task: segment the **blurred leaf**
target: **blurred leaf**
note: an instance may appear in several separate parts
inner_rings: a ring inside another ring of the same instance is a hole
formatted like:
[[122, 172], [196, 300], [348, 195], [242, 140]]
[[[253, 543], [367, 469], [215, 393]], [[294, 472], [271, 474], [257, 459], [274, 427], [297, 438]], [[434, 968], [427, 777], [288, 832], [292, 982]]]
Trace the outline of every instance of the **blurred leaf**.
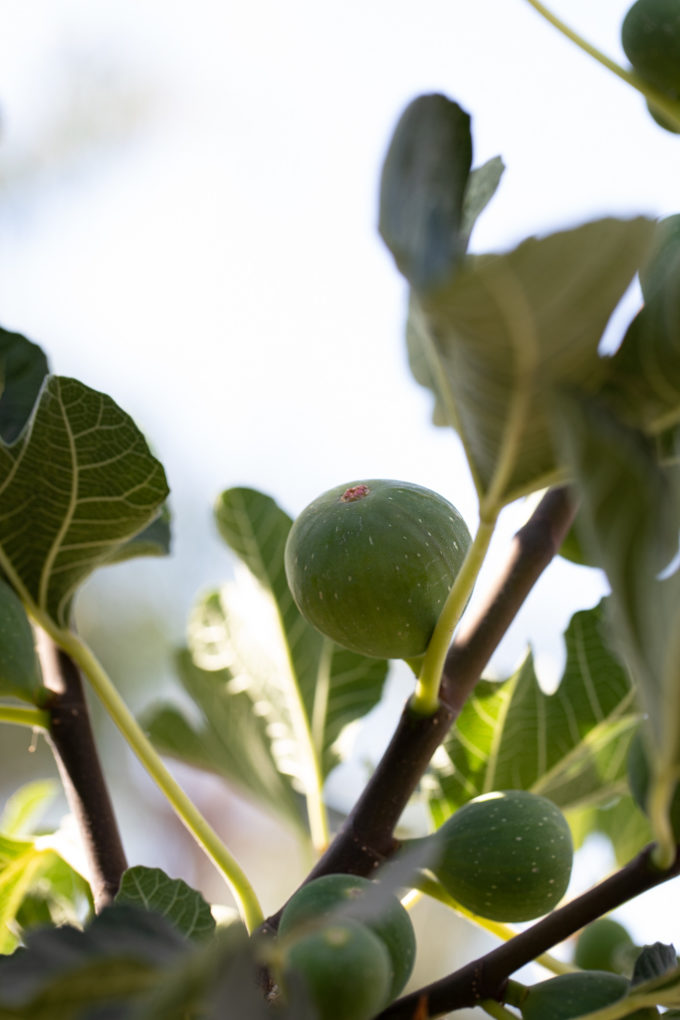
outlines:
[[[0, 961], [0, 1020], [104, 1020], [187, 1020], [194, 1017], [216, 1020], [224, 1016], [264, 1020], [272, 1013], [258, 984], [259, 948], [241, 926], [231, 926], [198, 945], [182, 938], [166, 919], [154, 912], [118, 903], [100, 913], [83, 932], [68, 926], [29, 934], [25, 948]], [[315, 1020], [302, 1008], [296, 1012], [283, 1007], [280, 1020]]]
[[41, 348], [20, 334], [6, 331], [0, 327], [0, 435], [5, 443], [11, 443], [16, 439], [28, 420], [45, 378], [49, 371], [47, 359]]
[[617, 865], [621, 868], [632, 859], [640, 850], [651, 842], [652, 836], [648, 820], [638, 807], [631, 796], [624, 792], [621, 796], [606, 804], [569, 813], [569, 820], [576, 844], [580, 845], [586, 836], [595, 833], [603, 835], [610, 841]]
[[25, 837], [35, 831], [35, 826], [45, 810], [56, 797], [59, 787], [57, 781], [51, 780], [38, 780], [25, 784], [17, 790], [7, 799], [0, 818], [0, 832], [7, 836], [15, 838]]
[[647, 264], [640, 270], [640, 281], [645, 304], [630, 325], [619, 348], [611, 360], [610, 378], [605, 391], [620, 416], [632, 424], [654, 431], [680, 420], [680, 214], [658, 222], [653, 249]]
[[648, 945], [643, 948], [635, 963], [631, 984], [636, 985], [666, 975], [678, 966], [678, 959], [674, 947], [657, 941], [652, 945]]
[[609, 360], [598, 357], [598, 344], [611, 315], [647, 252], [654, 224], [642, 218], [627, 221], [608, 218], [538, 239], [530, 237], [508, 254], [468, 257], [457, 273], [440, 290], [411, 295], [410, 355], [419, 379], [434, 388], [441, 410], [460, 435], [479, 491], [495, 504], [508, 502], [553, 480], [561, 466], [554, 450], [551, 415], [554, 390], [572, 384], [594, 391], [601, 386], [609, 370]]
[[574, 614], [565, 635], [567, 657], [563, 677], [554, 695], [541, 692], [530, 654], [513, 677], [502, 683], [481, 681], [461, 712], [458, 723], [434, 757], [431, 776], [430, 809], [437, 825], [465, 802], [482, 793], [507, 789], [526, 789], [550, 798], [564, 811], [604, 802], [625, 789], [627, 743], [639, 716], [627, 674], [608, 649], [602, 634], [603, 604]]
[[43, 684], [41, 671], [36, 652], [33, 632], [23, 604], [9, 585], [0, 577], [0, 694], [14, 697], [37, 705], [42, 703]]
[[[203, 670], [195, 664], [189, 652], [184, 650], [177, 657], [179, 677], [192, 702], [191, 720], [175, 707], [162, 705], [151, 707], [143, 721], [144, 729], [160, 752], [199, 768], [222, 775], [299, 829], [303, 826], [301, 806], [288, 777], [281, 776], [272, 755], [271, 742], [267, 734], [267, 721], [253, 711], [253, 704], [248, 693], [229, 690], [232, 677], [228, 671]], [[192, 720], [199, 712], [199, 722]]]
[[75, 590], [98, 565], [109, 561], [115, 549], [136, 535], [154, 519], [168, 492], [162, 465], [151, 456], [145, 440], [133, 422], [108, 396], [90, 389], [74, 379], [49, 376], [34, 411], [30, 426], [11, 447], [0, 446], [0, 567], [23, 601], [31, 601], [60, 626], [67, 625]]
[[190, 946], [163, 917], [125, 904], [104, 908], [84, 932], [70, 926], [36, 931], [26, 937], [26, 947], [0, 960], [0, 1018], [3, 1008], [16, 1010], [16, 1015], [38, 1020], [76, 1020], [83, 1008], [99, 1003], [109, 1003], [143, 994], [158, 978], [158, 972], [177, 963]]
[[505, 167], [501, 157], [497, 156], [490, 159], [479, 167], [472, 170], [468, 178], [464, 196], [461, 221], [461, 234], [466, 249], [477, 218], [486, 207], [498, 188]]
[[22, 901], [44, 865], [44, 852], [38, 851], [32, 841], [16, 840], [0, 835], [0, 954], [12, 953], [18, 943], [18, 935], [15, 923], [15, 919]]
[[[603, 566], [611, 587], [610, 639], [614, 643], [634, 678], [642, 710], [648, 718], [649, 739], [648, 756], [653, 777], [650, 802], [670, 804], [680, 762], [680, 576], [677, 572], [668, 577], [658, 577], [677, 551], [680, 519], [680, 493], [668, 472], [659, 465], [654, 446], [638, 431], [622, 423], [601, 404], [574, 394], [561, 399], [562, 426], [560, 436], [580, 488], [582, 537], [585, 546]], [[652, 811], [652, 827], [656, 838], [663, 840], [663, 822]]]
[[403, 275], [417, 289], [426, 290], [440, 285], [448, 279], [464, 253], [474, 211], [484, 206], [480, 195], [468, 209], [465, 226], [463, 220], [464, 199], [472, 160], [472, 146], [469, 115], [456, 104], [441, 94], [422, 95], [409, 104], [397, 124], [384, 161], [380, 189], [379, 231]]
[[172, 879], [159, 868], [151, 868], [139, 865], [128, 869], [123, 874], [115, 902], [140, 906], [147, 910], [153, 910], [165, 917], [183, 935], [196, 941], [203, 941], [215, 932], [215, 921], [211, 913], [210, 907], [201, 894], [181, 879]]

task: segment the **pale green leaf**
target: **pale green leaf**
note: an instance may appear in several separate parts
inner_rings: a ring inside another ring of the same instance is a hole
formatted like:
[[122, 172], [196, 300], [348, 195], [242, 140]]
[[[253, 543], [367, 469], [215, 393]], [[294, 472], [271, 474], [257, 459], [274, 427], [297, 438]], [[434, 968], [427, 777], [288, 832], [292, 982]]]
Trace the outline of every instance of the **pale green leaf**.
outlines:
[[24, 898], [42, 870], [49, 852], [39, 851], [31, 840], [18, 840], [0, 835], [0, 954], [12, 953], [18, 943], [18, 928], [16, 917]]
[[44, 812], [57, 795], [59, 787], [55, 780], [35, 780], [24, 785], [14, 792], [6, 801], [0, 819], [0, 832], [7, 836], [15, 838], [21, 838], [29, 835], [35, 831], [35, 827]]
[[144, 721], [158, 749], [228, 778], [298, 827], [301, 823], [301, 798], [318, 798], [323, 780], [340, 758], [339, 740], [347, 726], [365, 716], [380, 699], [387, 668], [385, 661], [365, 658], [343, 649], [321, 636], [299, 613], [288, 588], [284, 566], [284, 546], [292, 522], [271, 498], [251, 489], [236, 488], [221, 494], [216, 513], [220, 532], [241, 560], [235, 579], [201, 598], [192, 613], [189, 626], [189, 651], [179, 656], [180, 678], [194, 705], [193, 718], [169, 706], [155, 708]]
[[145, 440], [131, 419], [109, 397], [68, 378], [48, 377], [32, 415], [31, 426], [10, 446], [0, 445], [0, 567], [19, 595], [62, 627], [68, 624], [71, 605], [76, 589], [98, 565], [108, 562], [118, 548], [139, 533], [154, 519], [168, 492], [162, 465], [151, 456]]
[[578, 483], [581, 496], [581, 525], [584, 544], [604, 568], [611, 587], [611, 638], [633, 676], [642, 709], [646, 715], [649, 739], [648, 756], [653, 776], [650, 803], [658, 793], [656, 821], [652, 812], [654, 834], [664, 841], [662, 816], [670, 802], [680, 762], [680, 575], [658, 576], [677, 550], [680, 519], [680, 494], [672, 476], [659, 463], [654, 446], [638, 431], [620, 421], [600, 403], [573, 395], [560, 401], [562, 420], [560, 437]]
[[192, 701], [193, 711], [188, 715], [172, 705], [155, 705], [147, 713], [143, 721], [144, 728], [159, 751], [198, 768], [222, 775], [298, 829], [303, 829], [302, 807], [299, 796], [295, 794], [290, 776], [280, 773], [272, 752], [272, 741], [267, 733], [267, 720], [253, 710], [253, 702], [246, 692], [236, 690], [231, 686], [233, 678], [227, 670], [205, 670], [196, 665], [188, 651], [178, 654], [177, 664], [180, 681]]
[[576, 845], [580, 845], [588, 834], [598, 833], [606, 837], [611, 843], [617, 865], [621, 868], [632, 859], [640, 850], [653, 840], [648, 820], [625, 789], [624, 780], [621, 780], [622, 795], [605, 804], [569, 812], [569, 820]]
[[639, 717], [627, 673], [609, 650], [603, 635], [603, 604], [574, 615], [565, 634], [566, 660], [563, 676], [555, 693], [547, 695], [540, 689], [530, 654], [513, 677], [502, 683], [481, 681], [464, 707], [455, 727], [435, 756], [428, 781], [430, 808], [437, 825], [464, 802], [482, 793], [506, 789], [525, 789], [549, 797], [564, 811], [604, 802], [624, 790], [627, 743]]
[[432, 386], [449, 423], [460, 433], [479, 492], [497, 506], [544, 485], [558, 475], [562, 467], [554, 447], [551, 419], [553, 395], [558, 388], [572, 384], [594, 392], [603, 385], [609, 368], [607, 360], [599, 357], [598, 346], [608, 320], [644, 258], [652, 236], [653, 224], [644, 218], [623, 221], [609, 217], [538, 239], [531, 237], [507, 254], [469, 257], [444, 288], [411, 296], [411, 359], [420, 340], [420, 360], [428, 365], [426, 374], [421, 365], [418, 378]]
[[213, 934], [216, 926], [209, 905], [200, 893], [192, 888], [181, 879], [172, 879], [160, 869], [138, 865], [127, 869], [122, 876], [120, 886], [115, 898], [115, 902], [140, 906], [147, 910], [155, 911], [164, 917], [185, 937], [201, 942]]
[[[251, 692], [254, 703], [274, 706], [277, 727], [282, 724], [297, 745], [301, 740], [300, 726], [309, 729], [315, 754], [325, 776], [338, 759], [334, 744], [345, 726], [367, 714], [379, 701], [388, 663], [344, 650], [319, 634], [299, 613], [286, 582], [284, 563], [285, 542], [293, 521], [269, 497], [250, 489], [235, 488], [224, 492], [215, 511], [221, 535], [259, 582], [259, 588], [242, 583], [240, 593], [228, 584], [198, 605], [190, 631], [190, 642], [198, 664], [227, 666]], [[252, 654], [270, 656], [262, 665], [252, 660]], [[253, 610], [256, 602], [260, 609], [252, 614], [243, 610], [249, 599]], [[208, 616], [201, 619], [205, 607]]]
[[0, 577], [0, 694], [14, 697], [33, 704], [40, 704], [42, 700], [43, 685], [41, 672], [35, 648], [33, 632], [22, 603], [10, 586]]
[[490, 159], [480, 166], [472, 170], [467, 181], [464, 195], [461, 222], [461, 232], [466, 247], [477, 219], [490, 201], [497, 189], [505, 169], [503, 161], [499, 155]]

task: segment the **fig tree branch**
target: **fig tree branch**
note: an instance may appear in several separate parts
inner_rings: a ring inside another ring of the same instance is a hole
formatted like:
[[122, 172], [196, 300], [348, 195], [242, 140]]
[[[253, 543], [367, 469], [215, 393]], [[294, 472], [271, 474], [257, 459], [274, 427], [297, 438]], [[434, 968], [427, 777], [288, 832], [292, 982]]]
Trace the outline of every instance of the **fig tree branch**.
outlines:
[[[525, 525], [514, 536], [506, 566], [484, 604], [456, 636], [446, 657], [440, 692], [440, 708], [432, 715], [417, 714], [407, 703], [388, 747], [342, 828], [305, 881], [327, 873], [344, 872], [369, 876], [398, 846], [392, 833], [437, 748], [443, 740], [478, 681], [483, 670], [533, 586], [559, 549], [573, 520], [576, 507], [570, 491], [563, 487], [547, 491]], [[273, 915], [266, 924], [267, 930], [276, 931], [279, 915]]]
[[423, 1020], [440, 1016], [450, 1011], [474, 1006], [487, 999], [503, 1000], [504, 989], [510, 975], [590, 922], [650, 889], [680, 875], [680, 852], [669, 870], [662, 871], [654, 867], [651, 856], [654, 844], [650, 844], [619, 871], [495, 949], [451, 974], [398, 1000], [382, 1012], [376, 1020]]
[[45, 633], [39, 631], [38, 648], [45, 686], [52, 692], [47, 708], [49, 719], [48, 737], [55, 756], [69, 806], [76, 820], [88, 861], [95, 909], [99, 911], [114, 898], [127, 863], [111, 801], [94, 739], [80, 673], [68, 655], [57, 647]]

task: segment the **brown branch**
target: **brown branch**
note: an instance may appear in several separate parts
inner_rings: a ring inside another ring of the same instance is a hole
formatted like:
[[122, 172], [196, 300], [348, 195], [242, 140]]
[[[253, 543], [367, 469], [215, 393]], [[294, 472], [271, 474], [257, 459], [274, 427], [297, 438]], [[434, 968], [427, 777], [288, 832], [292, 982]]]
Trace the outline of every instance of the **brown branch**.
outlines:
[[451, 1011], [477, 1005], [485, 999], [503, 1000], [504, 989], [510, 975], [597, 918], [652, 888], [677, 876], [680, 872], [680, 852], [668, 871], [659, 871], [650, 863], [651, 844], [619, 871], [484, 956], [471, 962], [450, 975], [397, 1000], [381, 1013], [376, 1020], [423, 1020], [439, 1016]]
[[[340, 872], [368, 875], [393, 853], [398, 844], [393, 835], [396, 825], [438, 746], [442, 742], [476, 684], [483, 670], [531, 589], [559, 549], [575, 515], [575, 503], [566, 487], [547, 492], [526, 524], [518, 531], [513, 540], [507, 565], [485, 603], [455, 639], [447, 656], [440, 692], [440, 707], [433, 716], [425, 717], [415, 713], [406, 705], [390, 743], [365, 789], [335, 839], [305, 881], [329, 873]], [[265, 930], [275, 931], [280, 917], [276, 913], [265, 924]]]
[[49, 740], [56, 760], [69, 806], [77, 822], [89, 866], [89, 879], [97, 912], [110, 903], [117, 892], [122, 874], [127, 864], [118, 828], [94, 739], [80, 673], [70, 657], [56, 646], [44, 632], [39, 632], [37, 643], [45, 685], [51, 693], [46, 709], [50, 716]]

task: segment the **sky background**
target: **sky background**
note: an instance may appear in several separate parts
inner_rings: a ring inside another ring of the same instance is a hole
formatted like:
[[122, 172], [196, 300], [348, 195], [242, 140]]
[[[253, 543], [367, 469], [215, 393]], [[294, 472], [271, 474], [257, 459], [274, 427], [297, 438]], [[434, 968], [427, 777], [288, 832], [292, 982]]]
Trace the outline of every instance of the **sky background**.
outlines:
[[[0, 323], [43, 345], [55, 371], [107, 392], [139, 423], [168, 472], [174, 518], [174, 550], [169, 560], [132, 563], [104, 571], [89, 584], [79, 603], [79, 625], [116, 676], [134, 708], [144, 705], [159, 682], [172, 683], [171, 650], [183, 637], [187, 613], [198, 593], [230, 576], [232, 562], [211, 524], [217, 493], [233, 485], [250, 485], [269, 493], [293, 516], [324, 489], [362, 477], [399, 478], [429, 486], [452, 500], [474, 528], [475, 498], [456, 435], [430, 425], [431, 399], [409, 376], [403, 334], [407, 290], [376, 230], [379, 173], [391, 132], [406, 103], [422, 92], [442, 91], [472, 114], [475, 166], [500, 153], [507, 168], [498, 192], [474, 229], [472, 251], [505, 251], [528, 235], [546, 233], [603, 215], [666, 215], [678, 211], [680, 141], [650, 120], [641, 97], [566, 41], [522, 0], [351, 1], [335, 6], [303, 0], [192, 0], [192, 4], [159, 0], [0, 0]], [[498, 674], [512, 669], [531, 641], [546, 686], [560, 676], [561, 634], [573, 610], [594, 604], [605, 590], [599, 574], [556, 562], [538, 586], [492, 664]], [[624, 62], [617, 33], [627, 5], [617, 0], [556, 0], [552, 8], [609, 55]], [[402, 704], [409, 678], [397, 670], [370, 746], [374, 752]], [[527, 508], [507, 510], [478, 588], [482, 590]], [[634, 312], [639, 297], [633, 287], [615, 320], [620, 327]], [[142, 826], [129, 841], [132, 851], [145, 844]]]

